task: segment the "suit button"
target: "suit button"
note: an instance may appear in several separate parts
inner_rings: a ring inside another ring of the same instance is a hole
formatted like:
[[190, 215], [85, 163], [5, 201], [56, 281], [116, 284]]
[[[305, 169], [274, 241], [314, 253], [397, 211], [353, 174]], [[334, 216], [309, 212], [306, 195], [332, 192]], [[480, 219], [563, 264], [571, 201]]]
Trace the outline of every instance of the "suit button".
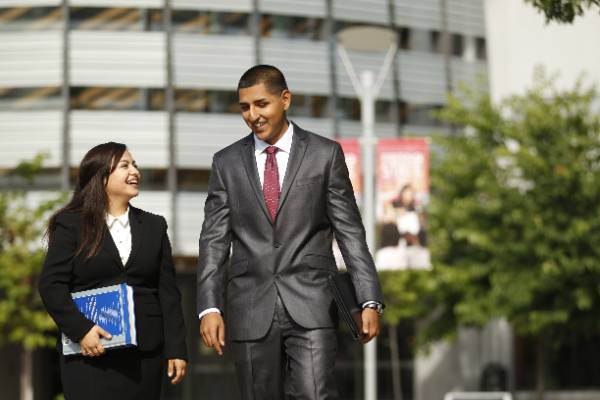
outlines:
[[273, 246], [276, 248], [277, 248], [281, 247], [281, 243], [277, 242], [273, 242]]

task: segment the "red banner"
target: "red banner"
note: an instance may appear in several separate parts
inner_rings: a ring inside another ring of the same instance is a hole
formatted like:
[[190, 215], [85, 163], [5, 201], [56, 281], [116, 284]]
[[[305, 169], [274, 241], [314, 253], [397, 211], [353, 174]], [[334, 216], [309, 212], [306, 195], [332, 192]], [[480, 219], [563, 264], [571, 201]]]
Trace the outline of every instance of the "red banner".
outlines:
[[[379, 139], [377, 147], [376, 170], [376, 211], [379, 242], [375, 254], [375, 261], [378, 269], [425, 269], [431, 267], [429, 251], [427, 247], [427, 227], [425, 210], [429, 200], [429, 153], [426, 139], [416, 138], [402, 139]], [[358, 139], [343, 139], [339, 141], [342, 146], [357, 201], [361, 204], [362, 192], [361, 150]], [[338, 249], [334, 248], [338, 265], [344, 265]]]
[[379, 245], [375, 257], [378, 269], [416, 269], [431, 268], [430, 257], [427, 247], [426, 220], [425, 211], [429, 198], [429, 155], [426, 139], [379, 139], [377, 149], [376, 185], [377, 189], [376, 200], [377, 208], [376, 212], [379, 232]]

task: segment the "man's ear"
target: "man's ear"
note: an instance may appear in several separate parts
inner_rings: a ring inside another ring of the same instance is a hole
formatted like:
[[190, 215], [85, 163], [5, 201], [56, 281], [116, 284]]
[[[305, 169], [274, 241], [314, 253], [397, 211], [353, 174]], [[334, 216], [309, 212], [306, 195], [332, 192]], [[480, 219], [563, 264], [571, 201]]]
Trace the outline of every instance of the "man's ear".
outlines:
[[292, 97], [292, 93], [287, 89], [284, 89], [281, 94], [281, 98], [283, 102], [284, 106], [284, 110], [286, 110], [287, 111], [291, 104]]

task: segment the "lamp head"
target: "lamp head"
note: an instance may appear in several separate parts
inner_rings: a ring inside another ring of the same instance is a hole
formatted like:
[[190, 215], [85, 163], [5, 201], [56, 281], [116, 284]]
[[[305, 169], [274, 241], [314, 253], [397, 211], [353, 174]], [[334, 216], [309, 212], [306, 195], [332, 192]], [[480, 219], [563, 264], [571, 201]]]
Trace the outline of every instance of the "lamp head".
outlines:
[[351, 50], [369, 52], [383, 52], [388, 50], [390, 46], [395, 44], [397, 40], [397, 34], [392, 30], [387, 28], [370, 26], [354, 26], [342, 30], [337, 34], [338, 42], [347, 49]]

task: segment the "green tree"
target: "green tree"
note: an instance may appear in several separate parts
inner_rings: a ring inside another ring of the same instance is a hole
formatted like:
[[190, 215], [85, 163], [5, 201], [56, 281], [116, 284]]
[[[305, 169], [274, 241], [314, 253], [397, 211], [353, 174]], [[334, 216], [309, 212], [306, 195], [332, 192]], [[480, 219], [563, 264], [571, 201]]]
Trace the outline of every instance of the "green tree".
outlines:
[[457, 136], [436, 140], [441, 150], [432, 165], [432, 199], [429, 209], [429, 221], [438, 306], [422, 335], [429, 341], [454, 334], [459, 325], [482, 326], [492, 318], [506, 317], [518, 335], [537, 340], [537, 382], [538, 398], [543, 398], [544, 382], [543, 375], [544, 349], [561, 342], [568, 332], [589, 335], [600, 331], [600, 189], [600, 117], [592, 105], [598, 93], [578, 82], [571, 90], [554, 89], [553, 80], [538, 72], [533, 88], [523, 95], [513, 97], [498, 105], [493, 104], [485, 91], [465, 89], [460, 97], [450, 97], [448, 106], [441, 112], [442, 120], [465, 128]]
[[[21, 369], [21, 398], [31, 397], [32, 352], [35, 348], [52, 345], [55, 341], [55, 325], [44, 309], [37, 291], [37, 280], [45, 255], [42, 240], [48, 216], [58, 205], [63, 200], [62, 197], [44, 201], [34, 205], [29, 202], [25, 192], [20, 190], [0, 191], [0, 346], [15, 344], [22, 346]], [[23, 162], [15, 169], [16, 175], [30, 182], [41, 167], [44, 156], [39, 155], [32, 162]]]
[[547, 21], [555, 21], [561, 23], [572, 23], [576, 16], [580, 16], [584, 14], [587, 9], [589, 9], [600, 6], [600, 0], [525, 0], [544, 13]]
[[[381, 271], [379, 274], [386, 306], [383, 318], [388, 328], [388, 335], [392, 375], [393, 399], [402, 400], [402, 390], [400, 358], [397, 333], [398, 326], [403, 320], [411, 323], [427, 317], [436, 306], [436, 287], [437, 281], [431, 270], [402, 270], [400, 271]], [[419, 341], [419, 335], [414, 342], [415, 349], [423, 345], [427, 345], [426, 341]]]

